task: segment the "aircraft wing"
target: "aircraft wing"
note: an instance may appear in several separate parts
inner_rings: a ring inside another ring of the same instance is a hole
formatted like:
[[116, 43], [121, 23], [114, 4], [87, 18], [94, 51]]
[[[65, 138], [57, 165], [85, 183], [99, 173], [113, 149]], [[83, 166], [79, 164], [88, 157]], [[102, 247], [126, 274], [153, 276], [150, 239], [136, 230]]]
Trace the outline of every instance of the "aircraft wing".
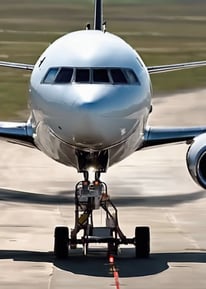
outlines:
[[199, 61], [197, 62], [191, 62], [175, 64], [166, 65], [154, 66], [149, 66], [147, 67], [149, 74], [161, 73], [173, 71], [181, 70], [185, 69], [201, 67], [206, 66], [206, 61]]
[[179, 127], [175, 128], [175, 127], [170, 128], [152, 127], [147, 127], [144, 134], [144, 138], [143, 147], [147, 147], [161, 145], [172, 143], [183, 142], [191, 143], [194, 137], [195, 137], [201, 134], [206, 133], [206, 127]]
[[[206, 66], [206, 61], [199, 61], [195, 62], [191, 62], [174, 64], [164, 65], [153, 66], [149, 66], [147, 67], [148, 71], [150, 74], [161, 73], [179, 70], [199, 67]], [[30, 64], [19, 63], [11, 62], [0, 61], [0, 66], [5, 67], [15, 68], [18, 69], [28, 70], [32, 71], [34, 69], [34, 65]]]
[[0, 122], [0, 139], [3, 139], [11, 143], [13, 143], [31, 147], [34, 147], [33, 130], [33, 129], [30, 123], [18, 122]]
[[[27, 123], [25, 122], [0, 122], [0, 139], [3, 139], [9, 142], [22, 145], [31, 147], [35, 147], [34, 141], [33, 138], [33, 133], [34, 133], [31, 125], [29, 121]], [[0, 61], [0, 67], [6, 67], [20, 69], [32, 71], [34, 67], [34, 65], [21, 63], [10, 62]]]
[[0, 61], [0, 66], [5, 67], [7, 67], [19, 69], [28, 70], [32, 71], [34, 67], [34, 65], [30, 64], [19, 63], [11, 62]]

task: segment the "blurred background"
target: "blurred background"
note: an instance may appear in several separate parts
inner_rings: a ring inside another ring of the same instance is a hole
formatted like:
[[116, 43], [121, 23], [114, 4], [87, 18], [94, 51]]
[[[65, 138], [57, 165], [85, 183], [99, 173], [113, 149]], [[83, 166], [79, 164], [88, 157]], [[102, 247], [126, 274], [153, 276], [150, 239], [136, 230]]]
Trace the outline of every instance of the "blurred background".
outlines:
[[[137, 50], [147, 65], [156, 65], [203, 60], [206, 60], [206, 0], [110, 0], [104, 0], [104, 17], [107, 22], [107, 30], [121, 37]], [[71, 31], [83, 29], [88, 22], [93, 23], [93, 0], [0, 0], [0, 60], [29, 63], [34, 64], [44, 49], [57, 38]], [[30, 73], [20, 70], [0, 68], [0, 120], [24, 120], [28, 117], [27, 102]], [[172, 92], [202, 88], [206, 87], [206, 68], [201, 68], [152, 76], [154, 91], [154, 96], [163, 96]]]

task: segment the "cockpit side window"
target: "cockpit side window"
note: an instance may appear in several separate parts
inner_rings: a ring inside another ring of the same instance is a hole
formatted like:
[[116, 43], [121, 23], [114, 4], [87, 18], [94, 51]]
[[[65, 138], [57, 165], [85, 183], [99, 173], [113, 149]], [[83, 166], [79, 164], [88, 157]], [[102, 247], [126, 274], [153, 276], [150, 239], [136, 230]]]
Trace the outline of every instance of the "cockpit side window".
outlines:
[[113, 68], [115, 69], [111, 69], [110, 71], [112, 79], [114, 84], [127, 84], [128, 82], [122, 70], [118, 68]]
[[57, 73], [59, 70], [59, 68], [50, 68], [47, 73], [44, 79], [43, 78], [43, 83], [49, 84], [54, 83]]
[[70, 83], [73, 75], [73, 69], [71, 68], [64, 67], [62, 68], [61, 68], [57, 75], [55, 79], [55, 83]]
[[108, 74], [108, 70], [106, 69], [92, 69], [93, 73], [93, 83], [109, 83], [110, 81]]
[[133, 70], [129, 69], [125, 69], [124, 71], [128, 80], [130, 84], [139, 84], [140, 86], [140, 82], [137, 77]]
[[76, 71], [76, 76], [75, 81], [79, 83], [90, 83], [90, 70], [88, 69], [81, 69], [77, 68]]

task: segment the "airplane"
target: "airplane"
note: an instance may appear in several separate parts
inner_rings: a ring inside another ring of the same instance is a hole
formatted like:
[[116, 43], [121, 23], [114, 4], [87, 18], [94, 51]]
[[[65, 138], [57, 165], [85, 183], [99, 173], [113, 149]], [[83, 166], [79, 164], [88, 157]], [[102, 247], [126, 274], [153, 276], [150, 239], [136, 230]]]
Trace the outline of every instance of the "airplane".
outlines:
[[[149, 227], [135, 227], [135, 238], [127, 239], [119, 227], [116, 208], [107, 194], [107, 185], [100, 180], [101, 173], [106, 173], [109, 167], [142, 149], [170, 143], [186, 142], [189, 146], [186, 159], [189, 172], [194, 181], [206, 190], [206, 126], [198, 127], [174, 127], [170, 128], [162, 127], [148, 127], [148, 118], [152, 110], [152, 86], [150, 78], [151, 74], [206, 66], [206, 61], [202, 61], [156, 66], [146, 66], [136, 51], [122, 39], [106, 31], [106, 26], [103, 20], [103, 0], [94, 0], [94, 29], [87, 25], [85, 30], [78, 31], [67, 34], [59, 38], [44, 51], [35, 64], [16, 63], [0, 61], [0, 66], [31, 71], [29, 94], [30, 116], [26, 122], [0, 122], [0, 138], [15, 144], [30, 146], [38, 149], [54, 160], [68, 166], [76, 168], [79, 173], [83, 173], [83, 180], [75, 186], [75, 225], [69, 237], [69, 228], [62, 226], [56, 226], [55, 231], [54, 252], [57, 258], [68, 258], [68, 248], [75, 249], [79, 244], [83, 246], [84, 255], [88, 253], [88, 243], [100, 242], [107, 243], [109, 252], [118, 253], [118, 247], [122, 244], [134, 244], [136, 249], [136, 257], [149, 258], [150, 250], [150, 232]], [[106, 211], [107, 223], [105, 228], [93, 228], [92, 212], [101, 207]], [[90, 180], [90, 171], [91, 167], [95, 171], [94, 180]], [[83, 236], [79, 240], [77, 234], [83, 229]], [[109, 207], [114, 208], [114, 214], [110, 211]]]

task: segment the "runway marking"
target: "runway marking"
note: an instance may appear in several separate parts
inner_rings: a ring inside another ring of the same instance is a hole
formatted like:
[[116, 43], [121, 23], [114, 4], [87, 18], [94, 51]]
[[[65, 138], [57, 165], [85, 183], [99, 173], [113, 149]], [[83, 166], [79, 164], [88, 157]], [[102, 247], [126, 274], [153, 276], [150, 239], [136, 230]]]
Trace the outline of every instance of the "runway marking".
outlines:
[[110, 255], [112, 256], [109, 256], [109, 260], [110, 270], [113, 274], [114, 279], [115, 283], [115, 285], [116, 289], [120, 289], [119, 276], [118, 270], [115, 265], [114, 256]]

